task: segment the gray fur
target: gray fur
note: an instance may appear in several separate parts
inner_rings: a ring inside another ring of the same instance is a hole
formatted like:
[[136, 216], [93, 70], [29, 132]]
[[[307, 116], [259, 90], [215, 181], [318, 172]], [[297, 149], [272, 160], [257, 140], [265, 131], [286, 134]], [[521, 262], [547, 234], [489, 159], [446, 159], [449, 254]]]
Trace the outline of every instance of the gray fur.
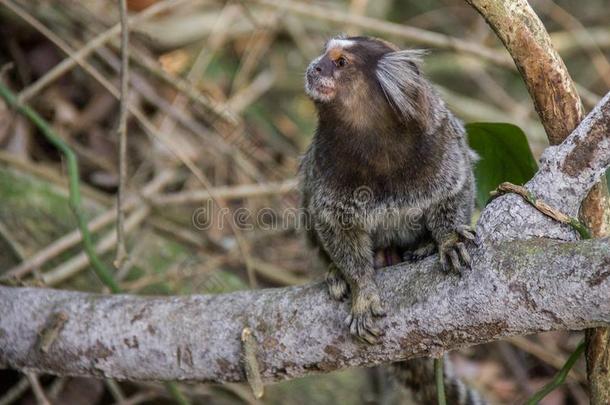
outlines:
[[[310, 242], [319, 248], [322, 259], [328, 269], [327, 282], [331, 297], [338, 300], [351, 297], [351, 313], [346, 322], [355, 338], [374, 344], [381, 334], [373, 319], [385, 314], [374, 277], [374, 256], [376, 251], [393, 247], [414, 252], [409, 256], [417, 258], [438, 250], [441, 267], [446, 270], [460, 270], [471, 265], [467, 247], [474, 235], [469, 227], [474, 204], [475, 185], [472, 167], [477, 158], [467, 145], [463, 125], [451, 112], [419, 70], [423, 51], [397, 51], [389, 44], [371, 38], [345, 38], [335, 44], [347, 44], [354, 66], [349, 70], [331, 67], [323, 54], [309, 65], [305, 87], [318, 108], [319, 124], [314, 140], [303, 157], [300, 168], [300, 187], [311, 227], [308, 231]], [[315, 88], [329, 80], [338, 93], [327, 99], [316, 96]], [[325, 63], [326, 74], [316, 73], [317, 63]], [[462, 385], [456, 385], [456, 393], [468, 396]], [[367, 78], [366, 74], [375, 62], [374, 78]], [[345, 108], [354, 108], [365, 115], [356, 115]]]
[[[466, 247], [474, 237], [469, 228], [474, 202], [475, 183], [472, 168], [477, 156], [467, 145], [463, 125], [448, 109], [438, 94], [420, 72], [422, 51], [398, 51], [382, 41], [366, 38], [342, 38], [337, 44], [349, 44], [347, 50], [359, 64], [349, 70], [330, 68], [325, 75], [316, 73], [315, 65], [326, 62], [322, 54], [309, 65], [305, 88], [315, 102], [319, 113], [319, 125], [313, 141], [302, 159], [299, 175], [304, 207], [308, 215], [308, 236], [313, 245], [319, 247], [320, 254], [328, 270], [327, 283], [331, 297], [338, 300], [351, 297], [351, 314], [346, 321], [353, 336], [374, 344], [382, 333], [375, 325], [374, 318], [385, 314], [374, 277], [374, 255], [377, 250], [394, 247], [410, 250], [418, 258], [435, 250], [439, 252], [439, 261], [444, 269], [459, 270], [470, 265]], [[327, 99], [316, 96], [315, 87], [325, 81], [338, 89], [337, 95]], [[377, 58], [374, 75], [369, 81], [356, 71], [368, 71], [373, 57]], [[372, 116], [354, 116], [345, 106], [354, 106]], [[464, 394], [463, 385], [455, 391]], [[411, 367], [404, 363], [403, 369]]]

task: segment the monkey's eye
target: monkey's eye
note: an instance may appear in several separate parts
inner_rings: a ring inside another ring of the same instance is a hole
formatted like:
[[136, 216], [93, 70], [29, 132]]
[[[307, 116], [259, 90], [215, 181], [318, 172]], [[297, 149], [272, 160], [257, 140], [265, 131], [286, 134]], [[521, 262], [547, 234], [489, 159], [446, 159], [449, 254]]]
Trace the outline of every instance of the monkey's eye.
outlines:
[[347, 59], [343, 57], [340, 57], [335, 61], [335, 65], [340, 68], [345, 67], [348, 63]]

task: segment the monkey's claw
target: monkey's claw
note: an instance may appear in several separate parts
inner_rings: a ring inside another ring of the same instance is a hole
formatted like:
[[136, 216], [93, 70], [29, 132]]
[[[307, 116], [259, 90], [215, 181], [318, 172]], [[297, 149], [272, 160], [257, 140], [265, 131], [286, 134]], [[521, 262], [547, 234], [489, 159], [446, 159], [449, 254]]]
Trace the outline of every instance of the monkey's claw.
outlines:
[[476, 238], [474, 230], [467, 226], [460, 226], [443, 241], [439, 246], [439, 260], [444, 270], [448, 271], [450, 270], [460, 272], [465, 268], [470, 268], [471, 264], [471, 259], [466, 247], [466, 243], [475, 243]]
[[352, 296], [352, 306], [350, 315], [346, 319], [345, 323], [349, 326], [351, 334], [358, 339], [369, 344], [374, 344], [378, 342], [378, 338], [382, 335], [382, 332], [375, 324], [374, 318], [385, 316], [385, 311], [381, 304], [377, 289], [368, 287], [364, 290], [360, 290], [357, 294]]
[[326, 281], [328, 288], [329, 293], [332, 298], [338, 301], [343, 301], [348, 295], [349, 290], [347, 282], [343, 278], [334, 264], [330, 264], [328, 270], [326, 277]]
[[457, 227], [456, 232], [461, 236], [466, 239], [470, 240], [471, 242], [476, 243], [476, 235], [475, 230], [471, 227], [467, 225], [461, 225]]

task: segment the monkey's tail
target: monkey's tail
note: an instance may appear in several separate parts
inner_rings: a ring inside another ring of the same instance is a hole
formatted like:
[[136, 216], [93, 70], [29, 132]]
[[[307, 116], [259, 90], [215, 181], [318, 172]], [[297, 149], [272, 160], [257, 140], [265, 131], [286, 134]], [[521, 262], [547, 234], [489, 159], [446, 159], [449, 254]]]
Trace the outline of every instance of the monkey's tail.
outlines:
[[[437, 403], [437, 394], [435, 380], [434, 361], [430, 358], [417, 358], [411, 360], [393, 363], [391, 366], [391, 373], [396, 380], [404, 387], [411, 391], [416, 402], [423, 405], [432, 405]], [[448, 357], [445, 355], [444, 368], [444, 382], [447, 404], [456, 405], [486, 405], [487, 403], [477, 391], [469, 387], [460, 379], [455, 375]]]

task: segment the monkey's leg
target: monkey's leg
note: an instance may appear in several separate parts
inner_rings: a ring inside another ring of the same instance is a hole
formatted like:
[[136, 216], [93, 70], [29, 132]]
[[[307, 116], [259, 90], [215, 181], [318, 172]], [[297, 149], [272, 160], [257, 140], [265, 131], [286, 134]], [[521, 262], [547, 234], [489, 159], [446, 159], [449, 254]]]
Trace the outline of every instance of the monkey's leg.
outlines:
[[351, 312], [346, 321], [350, 328], [352, 335], [368, 343], [376, 343], [378, 338], [381, 334], [381, 330], [374, 326], [374, 318], [385, 315], [380, 299], [378, 289], [373, 277], [373, 255], [370, 237], [363, 231], [356, 229], [346, 229], [340, 226], [333, 226], [329, 224], [318, 224], [317, 229], [319, 238], [329, 256], [348, 285], [351, 293]]
[[349, 296], [349, 288], [347, 283], [336, 266], [332, 261], [328, 254], [322, 245], [315, 230], [310, 228], [306, 235], [310, 246], [317, 249], [320, 256], [320, 259], [324, 267], [327, 271], [325, 280], [327, 284], [328, 290], [331, 297], [336, 300], [342, 301]]
[[448, 270], [460, 271], [465, 267], [470, 267], [470, 256], [466, 248], [467, 245], [474, 242], [476, 238], [474, 231], [467, 223], [470, 221], [470, 205], [466, 195], [468, 190], [463, 190], [462, 192], [429, 208], [426, 214], [426, 225], [431, 233], [437, 245], [439, 254], [439, 259], [443, 269]]
[[349, 293], [349, 288], [347, 283], [343, 277], [340, 271], [334, 263], [330, 263], [328, 266], [328, 269], [326, 277], [326, 282], [328, 287], [329, 293], [332, 298], [336, 300], [341, 301], [348, 297]]

